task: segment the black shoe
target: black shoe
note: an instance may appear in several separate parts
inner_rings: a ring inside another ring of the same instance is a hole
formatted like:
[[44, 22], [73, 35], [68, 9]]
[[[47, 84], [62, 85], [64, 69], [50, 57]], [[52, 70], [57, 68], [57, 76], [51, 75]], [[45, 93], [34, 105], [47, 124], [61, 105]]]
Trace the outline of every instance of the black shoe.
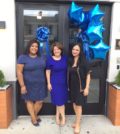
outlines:
[[34, 123], [31, 121], [34, 126], [38, 127], [39, 125], [39, 123], [38, 122]]
[[39, 117], [37, 120], [38, 123], [42, 121]]

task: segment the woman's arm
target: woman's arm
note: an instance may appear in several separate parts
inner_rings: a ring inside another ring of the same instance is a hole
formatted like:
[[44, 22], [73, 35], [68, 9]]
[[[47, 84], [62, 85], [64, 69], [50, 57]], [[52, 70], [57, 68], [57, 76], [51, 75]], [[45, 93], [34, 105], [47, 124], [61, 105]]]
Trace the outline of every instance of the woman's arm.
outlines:
[[23, 72], [24, 64], [17, 64], [17, 75], [18, 81], [20, 85], [21, 89], [21, 94], [23, 94], [27, 93], [27, 92], [23, 78]]
[[48, 90], [51, 91], [52, 90], [52, 86], [50, 80], [50, 78], [51, 70], [46, 70], [46, 72], [47, 84]]
[[84, 90], [84, 96], [87, 96], [89, 93], [89, 88], [91, 77], [90, 78], [90, 73], [88, 73], [86, 79], [86, 86]]

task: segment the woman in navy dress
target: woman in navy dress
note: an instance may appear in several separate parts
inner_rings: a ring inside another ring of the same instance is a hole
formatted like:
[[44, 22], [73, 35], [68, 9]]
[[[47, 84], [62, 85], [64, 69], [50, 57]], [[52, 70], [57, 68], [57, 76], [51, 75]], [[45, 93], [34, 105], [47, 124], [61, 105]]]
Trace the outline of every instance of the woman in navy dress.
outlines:
[[21, 89], [21, 93], [22, 97], [25, 101], [26, 103], [27, 109], [31, 117], [32, 124], [35, 126], [39, 126], [40, 119], [37, 115], [40, 110], [41, 110], [44, 98], [47, 96], [47, 88], [45, 78], [45, 72], [46, 62], [45, 57], [41, 56], [39, 56], [39, 44], [37, 40], [36, 39], [32, 39], [34, 40], [29, 41], [26, 51], [27, 52], [23, 55], [20, 55], [18, 59], [17, 66], [17, 75], [18, 79]]
[[83, 54], [81, 44], [75, 44], [74, 46], [73, 44], [72, 51], [72, 55], [70, 60], [69, 61], [69, 87], [70, 91], [71, 101], [73, 104], [73, 108], [76, 115], [76, 119], [72, 126], [74, 128], [74, 132], [75, 134], [79, 134], [80, 132], [80, 121], [82, 113], [82, 109], [84, 105], [86, 100], [86, 96], [87, 96], [89, 92], [90, 76], [90, 72], [91, 72], [88, 65], [84, 55]]
[[[52, 56], [47, 59], [46, 68], [46, 72], [47, 82], [48, 90], [50, 91], [51, 95], [51, 99], [52, 103], [56, 106], [56, 123], [62, 125], [66, 124], [65, 123], [65, 102], [66, 104], [68, 99], [68, 95], [67, 78], [67, 61], [66, 57], [62, 55], [63, 51], [63, 47], [61, 43], [55, 42], [52, 46]], [[61, 115], [61, 119], [60, 121], [60, 117]]]

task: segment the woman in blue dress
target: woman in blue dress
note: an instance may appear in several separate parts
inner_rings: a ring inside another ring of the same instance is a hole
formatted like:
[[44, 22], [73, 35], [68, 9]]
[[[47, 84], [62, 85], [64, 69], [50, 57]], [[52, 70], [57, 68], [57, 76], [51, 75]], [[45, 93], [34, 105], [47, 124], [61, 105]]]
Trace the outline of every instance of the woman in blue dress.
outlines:
[[52, 56], [47, 59], [46, 68], [46, 72], [47, 82], [48, 90], [50, 91], [51, 95], [51, 99], [52, 103], [56, 106], [56, 123], [59, 125], [64, 125], [65, 123], [65, 102], [66, 104], [68, 99], [68, 95], [67, 78], [67, 61], [66, 57], [62, 55], [63, 51], [63, 47], [61, 43], [55, 42], [52, 46]]
[[39, 44], [37, 40], [36, 39], [32, 39], [34, 40], [29, 41], [28, 45], [26, 49], [26, 51], [24, 55], [20, 55], [17, 62], [17, 75], [18, 79], [21, 89], [21, 93], [22, 97], [25, 101], [26, 103], [27, 109], [31, 117], [31, 121], [34, 126], [39, 126], [40, 119], [37, 115], [40, 110], [41, 110], [44, 98], [47, 96], [47, 88], [45, 78], [45, 72], [46, 62], [45, 57], [41, 56], [40, 57], [39, 50]]

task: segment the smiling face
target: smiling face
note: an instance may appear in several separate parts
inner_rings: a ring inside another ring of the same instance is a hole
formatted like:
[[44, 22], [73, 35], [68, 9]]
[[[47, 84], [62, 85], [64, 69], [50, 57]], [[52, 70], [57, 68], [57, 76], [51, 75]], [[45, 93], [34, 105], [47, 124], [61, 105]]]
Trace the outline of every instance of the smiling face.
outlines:
[[78, 57], [80, 54], [80, 47], [77, 45], [75, 45], [72, 49], [72, 53], [73, 57]]
[[54, 56], [58, 57], [61, 56], [61, 51], [62, 53], [61, 49], [56, 46], [54, 46], [53, 51]]
[[29, 50], [31, 55], [36, 55], [38, 51], [38, 44], [37, 43], [33, 43], [30, 48], [30, 50]]

